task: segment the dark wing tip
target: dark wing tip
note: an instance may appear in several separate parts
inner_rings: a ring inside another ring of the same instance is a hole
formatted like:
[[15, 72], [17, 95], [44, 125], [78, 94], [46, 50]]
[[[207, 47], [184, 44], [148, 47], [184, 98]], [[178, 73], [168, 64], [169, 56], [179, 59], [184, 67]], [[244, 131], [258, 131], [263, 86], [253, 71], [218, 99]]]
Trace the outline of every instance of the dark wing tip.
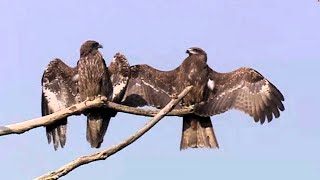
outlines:
[[271, 87], [272, 91], [281, 101], [285, 101], [285, 100], [284, 96], [278, 88], [269, 81], [268, 81]]

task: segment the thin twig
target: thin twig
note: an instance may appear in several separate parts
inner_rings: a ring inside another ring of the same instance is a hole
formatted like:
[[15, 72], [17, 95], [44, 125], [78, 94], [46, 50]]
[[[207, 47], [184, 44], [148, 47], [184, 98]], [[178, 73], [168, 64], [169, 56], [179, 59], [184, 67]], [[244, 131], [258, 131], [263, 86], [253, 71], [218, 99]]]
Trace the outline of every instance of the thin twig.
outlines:
[[[12, 134], [20, 134], [35, 128], [42, 126], [48, 125], [60, 120], [63, 118], [73, 115], [77, 115], [81, 114], [84, 110], [97, 107], [101, 107], [110, 108], [115, 110], [121, 112], [138, 115], [149, 116], [151, 117], [157, 114], [160, 110], [148, 110], [126, 106], [107, 101], [103, 96], [102, 98], [97, 98], [92, 101], [88, 101], [79, 103], [62, 110], [61, 110], [49, 115], [17, 123], [4, 126], [0, 126], [0, 136]], [[192, 113], [192, 108], [185, 108], [178, 110], [173, 110], [166, 115], [170, 116], [180, 116]]]
[[34, 179], [37, 180], [55, 180], [67, 174], [78, 167], [92, 162], [100, 160], [104, 160], [117, 152], [121, 150], [135, 141], [139, 138], [149, 130], [165, 116], [187, 93], [191, 90], [192, 86], [188, 86], [184, 91], [179, 94], [177, 98], [172, 100], [151, 119], [144, 127], [139, 130], [133, 135], [129, 137], [129, 138], [118, 144], [111, 147], [111, 148], [95, 153], [91, 155], [83, 156], [78, 158], [63, 166], [57, 170], [44, 175]]

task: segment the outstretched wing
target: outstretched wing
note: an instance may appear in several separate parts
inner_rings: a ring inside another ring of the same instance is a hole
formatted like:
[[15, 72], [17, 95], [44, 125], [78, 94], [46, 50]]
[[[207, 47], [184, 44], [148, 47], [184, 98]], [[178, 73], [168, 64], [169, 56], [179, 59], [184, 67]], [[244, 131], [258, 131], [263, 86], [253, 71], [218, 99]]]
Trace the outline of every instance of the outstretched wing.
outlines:
[[171, 99], [172, 95], [177, 93], [175, 87], [177, 80], [177, 73], [178, 68], [174, 70], [170, 71], [161, 71], [144, 64], [145, 65], [139, 65], [131, 66], [131, 76], [125, 94], [122, 104], [135, 107], [140, 106], [140, 107], [145, 106], [151, 106], [155, 107], [160, 108], [164, 107]]
[[[70, 106], [76, 103], [77, 93], [77, 84], [75, 78], [76, 72], [76, 68], [71, 68], [64, 63], [59, 59], [53, 59], [48, 65], [44, 72], [42, 79], [42, 116], [44, 116], [55, 112]], [[66, 140], [67, 118], [53, 124], [46, 126], [46, 131], [48, 143], [51, 143], [51, 138], [53, 141], [55, 151], [59, 146], [64, 147]]]
[[208, 100], [195, 106], [195, 113], [202, 116], [209, 116], [222, 113], [230, 109], [237, 109], [246, 113], [253, 117], [257, 123], [260, 119], [261, 124], [265, 122], [266, 116], [269, 122], [273, 119], [273, 115], [277, 119], [280, 115], [280, 111], [284, 111], [284, 107], [282, 101], [284, 101], [284, 97], [278, 89], [258, 72], [250, 68], [241, 68], [229, 73], [219, 73], [210, 69], [210, 79], [207, 86], [214, 90], [208, 90], [207, 99]]
[[130, 66], [126, 58], [123, 54], [117, 53], [114, 57], [110, 64], [108, 68], [109, 73], [111, 82], [113, 87], [113, 91], [111, 99], [111, 101], [116, 102], [120, 102], [122, 99], [124, 95], [130, 76]]

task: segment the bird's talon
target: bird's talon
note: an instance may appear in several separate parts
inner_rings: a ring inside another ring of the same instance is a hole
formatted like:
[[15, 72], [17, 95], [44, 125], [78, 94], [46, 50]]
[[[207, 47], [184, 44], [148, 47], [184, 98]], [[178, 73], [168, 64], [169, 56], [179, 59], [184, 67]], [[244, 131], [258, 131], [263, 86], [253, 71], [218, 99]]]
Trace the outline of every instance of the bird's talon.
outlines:
[[86, 106], [87, 104], [88, 103], [86, 102], [91, 101], [89, 97], [88, 97], [83, 101]]
[[100, 99], [102, 101], [108, 101], [108, 98], [104, 96], [101, 96]]

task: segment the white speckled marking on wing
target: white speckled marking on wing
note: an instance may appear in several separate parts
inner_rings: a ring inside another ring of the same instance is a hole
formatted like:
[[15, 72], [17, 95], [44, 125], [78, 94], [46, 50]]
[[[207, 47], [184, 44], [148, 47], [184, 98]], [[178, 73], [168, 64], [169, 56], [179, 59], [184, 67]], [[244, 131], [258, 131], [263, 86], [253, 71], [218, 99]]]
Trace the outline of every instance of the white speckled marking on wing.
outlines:
[[143, 80], [142, 81], [143, 83], [148, 86], [152, 88], [154, 91], [159, 92], [160, 91], [168, 95], [170, 94], [164, 90], [160, 88], [156, 88], [156, 87], [148, 83]]
[[269, 86], [269, 82], [265, 82], [267, 83], [263, 85], [261, 89], [261, 92], [267, 94], [269, 94], [270, 90], [271, 91]]
[[209, 79], [207, 83], [208, 88], [211, 90], [213, 90], [215, 86], [215, 82], [213, 80]]
[[44, 87], [43, 86], [43, 91], [44, 95], [47, 100], [49, 109], [53, 112], [55, 112], [65, 108], [65, 103], [64, 103], [58, 99], [57, 94], [56, 94], [48, 89]]
[[123, 92], [127, 84], [128, 83], [122, 82], [120, 83], [115, 86], [114, 85], [112, 99], [114, 100], [117, 96]]
[[118, 58], [114, 57], [113, 56], [112, 63], [116, 63], [116, 59]]

